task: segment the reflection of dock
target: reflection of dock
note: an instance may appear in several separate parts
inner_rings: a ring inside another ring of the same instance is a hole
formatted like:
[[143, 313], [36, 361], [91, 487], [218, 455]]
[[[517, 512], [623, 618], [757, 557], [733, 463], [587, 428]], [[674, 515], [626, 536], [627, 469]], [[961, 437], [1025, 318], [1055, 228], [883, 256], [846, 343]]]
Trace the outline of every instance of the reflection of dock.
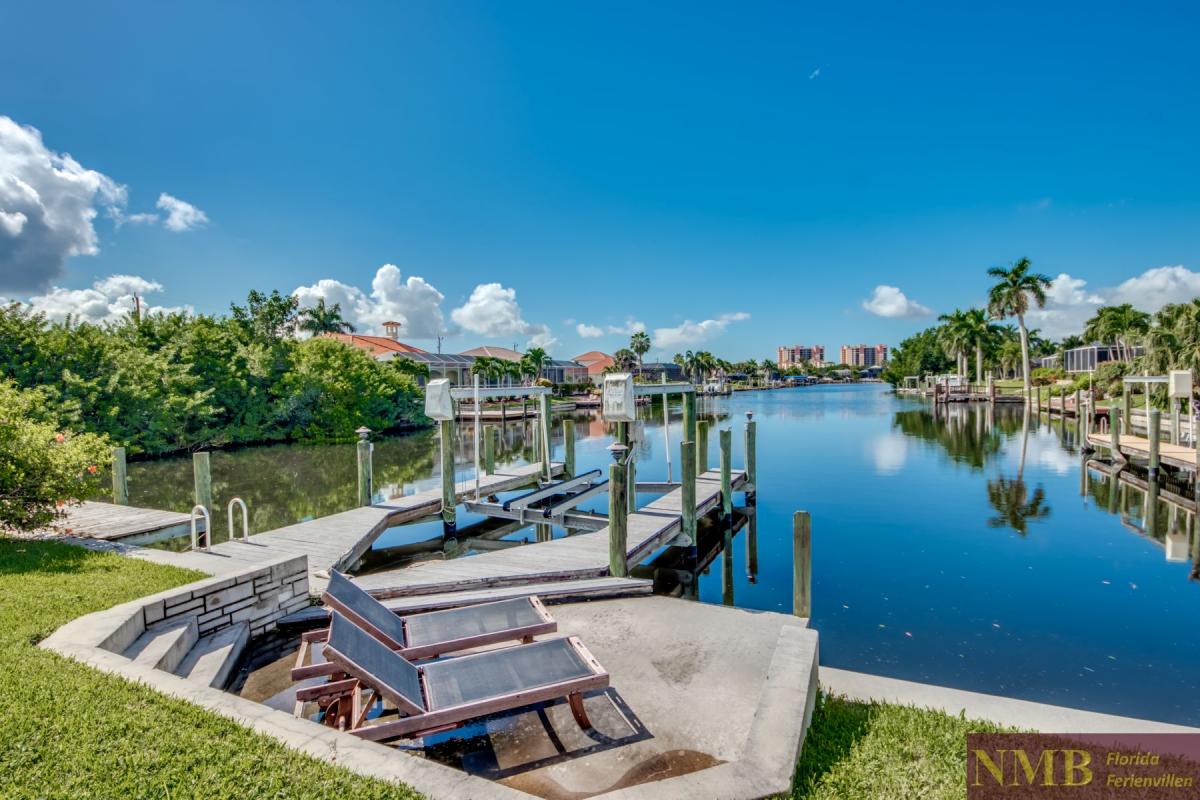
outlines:
[[[58, 524], [72, 535], [103, 540], [117, 540], [137, 536], [153, 537], [157, 539], [185, 535], [190, 531], [190, 516], [184, 513], [89, 501], [66, 509], [65, 518]], [[203, 531], [203, 520], [198, 523]]]
[[[467, 559], [426, 562], [405, 568], [358, 576], [355, 580], [361, 586], [382, 599], [457, 592], [487, 588], [605, 577], [609, 571], [609, 530], [605, 527], [598, 530], [502, 551], [481, 553]], [[627, 560], [632, 565], [646, 559], [658, 548], [673, 539], [682, 529], [682, 489], [676, 489], [627, 516]], [[711, 470], [696, 478], [696, 508], [698, 517], [717, 507], [721, 501], [720, 472]], [[732, 474], [732, 486], [736, 491], [745, 485], [745, 474], [735, 470]]]
[[[1158, 442], [1159, 463], [1194, 473], [1197, 471], [1197, 451], [1192, 447], [1164, 442]], [[1121, 456], [1149, 459], [1151, 442], [1147, 438], [1124, 434], [1119, 437], [1118, 447]], [[1112, 434], [1092, 433], [1087, 436], [1088, 445], [1097, 449], [1112, 450]]]

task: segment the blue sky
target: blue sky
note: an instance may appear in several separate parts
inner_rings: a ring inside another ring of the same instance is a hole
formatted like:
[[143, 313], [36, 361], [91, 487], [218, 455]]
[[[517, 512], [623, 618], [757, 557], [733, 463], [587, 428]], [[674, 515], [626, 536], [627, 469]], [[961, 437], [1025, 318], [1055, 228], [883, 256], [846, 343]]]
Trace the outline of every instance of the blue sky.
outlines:
[[[104, 280], [120, 274], [162, 284], [146, 298], [157, 305], [218, 312], [253, 288], [294, 290], [360, 304], [356, 319], [368, 328], [384, 313], [411, 314], [414, 331], [441, 325], [454, 332], [444, 347], [553, 340], [557, 356], [618, 347], [632, 321], [650, 329], [664, 355], [693, 345], [731, 358], [770, 357], [781, 343], [896, 342], [932, 320], [918, 314], [982, 302], [988, 267], [1026, 256], [1058, 282], [1050, 311], [1034, 324], [1064, 333], [1102, 302], [1130, 299], [1151, 306], [1177, 294], [1200, 295], [1200, 53], [1193, 42], [1200, 18], [1196, 4], [926, 4], [919, 13], [898, 4], [626, 4], [429, 2], [334, 7], [328, 4], [11, 4], [0, 32], [0, 115], [40, 132], [44, 147], [125, 188], [123, 197], [93, 195], [95, 245], [46, 263], [9, 258], [0, 239], [0, 296], [43, 299], [51, 312], [103, 297], [100, 308], [134, 284]], [[874, 314], [862, 305], [881, 284], [901, 292], [884, 292]], [[205, 217], [173, 218], [175, 199]]]

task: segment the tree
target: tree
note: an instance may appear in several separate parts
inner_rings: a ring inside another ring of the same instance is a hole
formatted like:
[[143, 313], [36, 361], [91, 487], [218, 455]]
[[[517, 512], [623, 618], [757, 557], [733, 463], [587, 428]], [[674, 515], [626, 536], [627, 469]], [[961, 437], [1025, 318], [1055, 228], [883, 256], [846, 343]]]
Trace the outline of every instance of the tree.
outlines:
[[1099, 308], [1096, 313], [1085, 325], [1084, 336], [1093, 340], [1105, 343], [1113, 343], [1118, 349], [1119, 358], [1127, 363], [1131, 363], [1133, 359], [1133, 346], [1139, 338], [1149, 332], [1151, 319], [1149, 314], [1136, 309], [1130, 303], [1117, 306], [1107, 306]]
[[1029, 396], [1031, 375], [1028, 331], [1025, 322], [1025, 315], [1030, 308], [1031, 301], [1040, 308], [1045, 306], [1046, 298], [1045, 291], [1052, 282], [1047, 276], [1032, 272], [1032, 264], [1028, 258], [1021, 258], [1009, 268], [995, 267], [988, 270], [988, 275], [997, 279], [997, 283], [990, 289], [988, 310], [996, 318], [1016, 317], [1021, 340], [1023, 385], [1025, 396]]
[[1166, 305], [1155, 314], [1154, 323], [1146, 335], [1147, 352], [1144, 359], [1146, 367], [1161, 374], [1171, 370], [1190, 370], [1194, 375], [1200, 375], [1200, 297], [1189, 302]]
[[983, 369], [984, 355], [990, 352], [995, 348], [999, 338], [999, 326], [991, 323], [986, 312], [981, 309], [972, 308], [963, 313], [961, 325], [964, 340], [969, 349], [973, 349], [975, 357], [975, 377], [976, 383], [983, 383]]
[[356, 329], [341, 316], [340, 304], [336, 303], [328, 307], [324, 298], [319, 298], [315, 306], [302, 309], [299, 313], [299, 329], [314, 335], [333, 333], [353, 333]]
[[944, 323], [939, 330], [939, 339], [948, 357], [954, 360], [956, 367], [956, 372], [961, 379], [965, 374], [965, 353], [969, 346], [969, 327], [966, 314], [962, 311], [956, 309], [953, 313], [940, 315], [938, 319]]
[[651, 349], [651, 340], [647, 333], [643, 331], [638, 331], [631, 336], [630, 345], [629, 349], [636, 353], [638, 370], [642, 369], [644, 355]]
[[295, 331], [299, 301], [294, 295], [283, 295], [276, 289], [268, 296], [254, 289], [248, 293], [246, 306], [230, 305], [232, 316], [249, 338], [265, 342], [271, 342], [293, 335]]
[[550, 360], [544, 349], [537, 347], [532, 347], [522, 357], [521, 362], [522, 374], [532, 377], [535, 380], [540, 378], [543, 370]]
[[59, 429], [47, 411], [53, 395], [48, 389], [20, 390], [10, 381], [0, 381], [0, 527], [28, 530], [44, 526], [57, 515], [64, 504], [85, 498], [95, 489], [98, 464], [107, 461], [108, 443], [103, 437], [87, 433], [78, 434]]
[[634, 351], [628, 348], [620, 348], [614, 355], [614, 369], [619, 372], [629, 372], [638, 366], [638, 356]]

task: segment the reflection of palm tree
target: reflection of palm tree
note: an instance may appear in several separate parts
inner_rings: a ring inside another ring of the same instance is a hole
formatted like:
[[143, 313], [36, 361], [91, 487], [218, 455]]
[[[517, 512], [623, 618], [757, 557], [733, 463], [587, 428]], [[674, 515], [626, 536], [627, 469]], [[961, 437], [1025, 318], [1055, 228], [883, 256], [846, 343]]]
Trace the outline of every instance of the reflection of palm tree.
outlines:
[[1029, 495], [1027, 486], [1021, 478], [1011, 479], [1001, 477], [989, 481], [987, 489], [989, 502], [998, 515], [987, 520], [987, 526], [997, 528], [1008, 527], [1025, 536], [1027, 530], [1027, 525], [1031, 521], [1048, 517], [1051, 510], [1045, 502], [1045, 491], [1040, 485]]

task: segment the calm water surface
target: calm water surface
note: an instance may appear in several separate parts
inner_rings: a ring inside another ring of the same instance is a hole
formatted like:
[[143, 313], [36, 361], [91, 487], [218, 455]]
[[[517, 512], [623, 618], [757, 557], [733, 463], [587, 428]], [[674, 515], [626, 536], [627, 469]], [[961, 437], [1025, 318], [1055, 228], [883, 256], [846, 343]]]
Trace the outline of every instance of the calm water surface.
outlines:
[[[752, 410], [758, 423], [758, 521], [755, 541], [743, 530], [699, 578], [696, 591], [701, 601], [788, 613], [792, 603], [791, 520], [794, 510], [811, 511], [813, 523], [813, 626], [820, 631], [823, 665], [1121, 714], [1200, 725], [1200, 710], [1193, 698], [1200, 686], [1200, 645], [1192, 627], [1200, 617], [1200, 584], [1190, 578], [1197, 549], [1191, 515], [1160, 499], [1152, 532], [1147, 534], [1144, 492], [1082, 467], [1072, 424], [1024, 418], [1021, 409], [953, 408], [936, 416], [928, 403], [893, 396], [876, 384], [756, 392], [703, 401], [701, 413], [715, 421], [709, 463], [717, 463], [715, 427], [734, 427], [734, 464], [741, 466], [744, 413]], [[215, 502], [240, 494], [250, 505], [252, 531], [259, 531], [352, 507], [356, 493], [354, 447], [284, 445], [213, 454]], [[424, 432], [377, 442], [374, 461], [380, 497], [437, 486], [434, 436]], [[186, 458], [130, 465], [131, 503], [188, 510], [192, 477]], [[639, 479], [660, 480], [666, 475], [660, 405], [651, 408], [639, 454]], [[611, 435], [601, 421], [579, 416], [577, 455], [579, 468], [606, 466]], [[431, 522], [390, 530], [376, 545], [382, 553], [439, 535], [439, 525]], [[520, 424], [511, 424], [505, 434], [506, 461], [525, 461], [531, 442]], [[470, 435], [459, 444], [460, 480], [471, 476]], [[678, 476], [679, 409], [674, 406], [670, 431], [676, 480]], [[506, 539], [532, 538], [531, 531], [500, 531]], [[664, 552], [658, 564], [674, 560], [678, 552]], [[603, 511], [608, 501], [602, 496], [590, 507]], [[1191, 497], [1191, 488], [1167, 487]], [[460, 513], [460, 527], [473, 520]]]

